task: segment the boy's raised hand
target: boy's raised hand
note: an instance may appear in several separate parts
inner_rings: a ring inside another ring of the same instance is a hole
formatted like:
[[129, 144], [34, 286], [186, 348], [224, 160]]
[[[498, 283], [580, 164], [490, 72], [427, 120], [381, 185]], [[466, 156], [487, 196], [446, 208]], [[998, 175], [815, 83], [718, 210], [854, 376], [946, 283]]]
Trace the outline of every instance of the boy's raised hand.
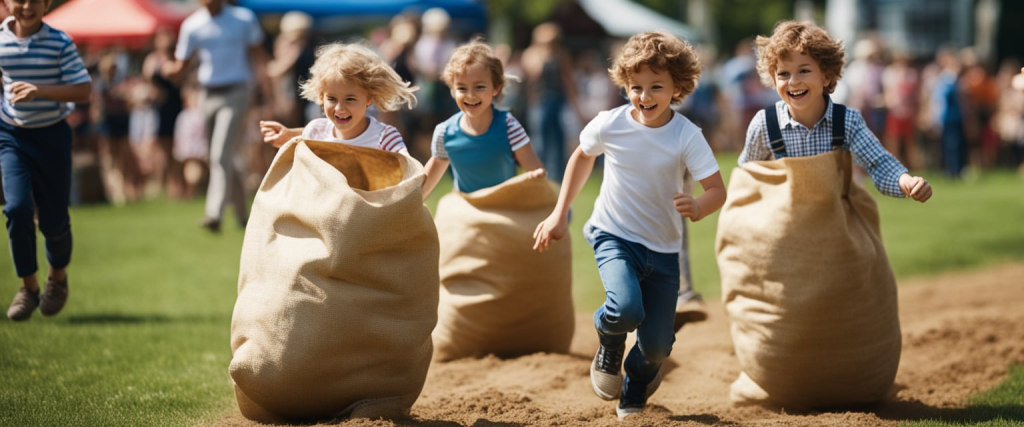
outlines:
[[543, 253], [547, 248], [552, 240], [560, 240], [566, 233], [568, 229], [568, 218], [555, 212], [554, 212], [538, 225], [533, 235], [535, 242], [533, 249]]
[[673, 198], [674, 206], [677, 211], [683, 217], [691, 218], [691, 221], [695, 221], [700, 218], [700, 207], [696, 202], [696, 200], [692, 197], [682, 193], [675, 193]]
[[899, 177], [899, 184], [900, 188], [905, 195], [919, 202], [925, 202], [932, 196], [932, 189], [929, 183], [924, 178], [910, 175], [905, 173]]

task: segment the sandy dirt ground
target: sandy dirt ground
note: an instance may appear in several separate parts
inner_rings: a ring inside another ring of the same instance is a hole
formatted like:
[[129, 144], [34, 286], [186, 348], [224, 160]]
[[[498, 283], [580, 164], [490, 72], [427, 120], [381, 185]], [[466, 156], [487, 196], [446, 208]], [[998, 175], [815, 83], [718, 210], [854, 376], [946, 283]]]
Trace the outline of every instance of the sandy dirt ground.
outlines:
[[[902, 421], [926, 419], [963, 420], [967, 413], [963, 408], [969, 395], [994, 387], [1006, 378], [1008, 365], [1024, 362], [1024, 264], [1007, 264], [980, 271], [951, 274], [902, 282], [898, 293], [904, 349], [891, 398], [872, 406], [823, 412], [796, 411], [779, 407], [735, 406], [728, 400], [729, 386], [741, 370], [733, 353], [728, 320], [721, 301], [709, 302], [709, 321], [687, 325], [679, 332], [660, 390], [650, 398], [646, 412], [620, 421], [615, 416], [615, 402], [604, 402], [594, 395], [589, 379], [589, 364], [598, 345], [589, 314], [580, 313], [570, 355], [536, 354], [513, 359], [490, 357], [432, 364], [423, 392], [412, 410], [412, 421], [360, 420], [340, 421], [344, 426], [522, 426], [543, 425], [644, 426], [711, 425], [734, 426], [856, 426], [897, 425]], [[217, 421], [218, 426], [259, 426], [237, 414]]]

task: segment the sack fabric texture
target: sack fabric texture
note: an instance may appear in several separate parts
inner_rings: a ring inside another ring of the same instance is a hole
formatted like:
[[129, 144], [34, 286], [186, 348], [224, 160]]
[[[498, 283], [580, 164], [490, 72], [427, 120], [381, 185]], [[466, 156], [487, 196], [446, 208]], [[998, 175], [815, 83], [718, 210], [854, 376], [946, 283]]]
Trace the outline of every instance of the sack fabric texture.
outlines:
[[731, 333], [742, 372], [731, 388], [731, 399], [739, 403], [768, 402], [784, 406], [810, 408], [855, 405], [881, 400], [890, 393], [900, 360], [901, 336], [898, 315], [896, 282], [882, 243], [876, 201], [863, 187], [851, 181], [851, 154], [846, 150], [839, 150], [814, 156], [745, 163], [733, 171], [728, 191], [728, 199], [720, 214], [716, 242], [717, 259], [721, 274], [723, 299], [731, 322]]
[[454, 192], [446, 195], [439, 202], [434, 218], [441, 239], [440, 270], [441, 283], [438, 324], [434, 331], [435, 359], [441, 361], [492, 354], [502, 357], [512, 357], [538, 352], [567, 353], [574, 331], [575, 317], [572, 299], [572, 262], [571, 243], [568, 237], [553, 242], [544, 254], [532, 250], [534, 230], [552, 211], [557, 201], [557, 190], [547, 179], [530, 179], [524, 173], [498, 185], [469, 193]]
[[340, 417], [405, 418], [423, 386], [432, 355], [431, 333], [437, 321], [439, 240], [431, 215], [422, 201], [423, 168], [417, 161], [405, 155], [335, 143], [294, 139], [281, 148], [257, 192], [245, 234], [241, 257], [237, 299], [231, 323], [232, 360], [229, 369], [242, 415], [263, 422], [327, 419]]

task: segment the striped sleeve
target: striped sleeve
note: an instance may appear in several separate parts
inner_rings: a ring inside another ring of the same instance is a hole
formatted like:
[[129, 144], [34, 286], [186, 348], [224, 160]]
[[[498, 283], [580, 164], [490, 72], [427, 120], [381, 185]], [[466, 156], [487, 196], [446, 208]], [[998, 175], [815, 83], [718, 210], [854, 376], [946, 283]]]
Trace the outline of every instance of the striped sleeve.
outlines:
[[406, 148], [404, 141], [401, 135], [395, 127], [386, 124], [381, 134], [379, 145], [380, 149], [391, 152], [399, 152]]
[[68, 84], [77, 84], [90, 82], [91, 78], [73, 42], [69, 39], [65, 38], [65, 45], [61, 52], [59, 66], [61, 70], [61, 82]]
[[507, 114], [506, 123], [508, 130], [508, 137], [512, 152], [514, 152], [530, 143], [530, 140], [525, 130], [517, 119], [511, 114], [511, 113]]

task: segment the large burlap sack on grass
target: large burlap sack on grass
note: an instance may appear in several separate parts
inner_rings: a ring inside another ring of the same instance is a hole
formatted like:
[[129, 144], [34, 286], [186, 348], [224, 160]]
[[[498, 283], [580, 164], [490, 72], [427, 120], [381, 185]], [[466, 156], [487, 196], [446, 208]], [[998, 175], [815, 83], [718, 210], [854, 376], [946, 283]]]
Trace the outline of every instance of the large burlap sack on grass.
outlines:
[[532, 250], [534, 230], [552, 211], [557, 201], [557, 191], [547, 179], [529, 179], [524, 173], [496, 186], [469, 193], [454, 192], [444, 196], [436, 207], [435, 220], [441, 240], [440, 268], [441, 284], [438, 324], [434, 332], [435, 358], [442, 361], [493, 354], [504, 357], [512, 357], [536, 352], [567, 353], [575, 325], [571, 291], [572, 283], [572, 256], [569, 236], [555, 242], [543, 254]]
[[432, 355], [430, 334], [436, 323], [438, 292], [438, 239], [431, 216], [422, 202], [423, 167], [409, 156], [334, 143], [294, 140], [280, 150], [256, 195], [242, 248], [237, 300], [232, 318], [231, 341], [233, 356], [229, 369], [242, 415], [263, 422], [330, 418], [347, 415], [355, 417], [404, 417], [420, 393]]
[[730, 320], [735, 351], [743, 371], [732, 387], [731, 398], [736, 402], [767, 402], [790, 407], [824, 407], [853, 405], [880, 400], [889, 393], [897, 371], [901, 348], [896, 283], [880, 237], [878, 210], [873, 197], [858, 184], [850, 182], [851, 160], [849, 152], [841, 150], [819, 156], [744, 163], [732, 173], [726, 203], [719, 217], [716, 251], [722, 280], [722, 293]]

